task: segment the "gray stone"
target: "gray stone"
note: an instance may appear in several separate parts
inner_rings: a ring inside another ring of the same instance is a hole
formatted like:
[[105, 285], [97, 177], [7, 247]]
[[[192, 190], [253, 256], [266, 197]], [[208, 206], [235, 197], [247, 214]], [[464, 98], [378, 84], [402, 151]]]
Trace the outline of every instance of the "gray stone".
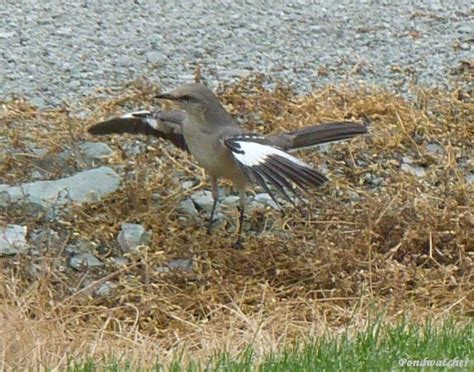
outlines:
[[253, 200], [254, 201], [257, 203], [270, 207], [274, 209], [278, 209], [278, 207], [277, 205], [270, 196], [269, 194], [265, 193], [258, 193], [260, 194], [256, 194]]
[[92, 252], [94, 251], [94, 244], [88, 241], [80, 240], [75, 243], [67, 245], [64, 251], [69, 255], [67, 263], [69, 267], [74, 269], [79, 270], [86, 268], [99, 268], [104, 266], [103, 262], [98, 259]]
[[194, 261], [191, 259], [171, 259], [165, 266], [161, 266], [156, 269], [156, 271], [160, 273], [164, 273], [175, 270], [180, 270], [186, 272], [193, 272], [195, 269]]
[[420, 166], [414, 165], [412, 165], [408, 163], [402, 163], [401, 168], [404, 171], [413, 175], [417, 177], [422, 177], [424, 176], [426, 172], [426, 168]]
[[402, 163], [411, 164], [413, 164], [414, 161], [412, 157], [410, 156], [403, 156], [402, 159]]
[[182, 188], [185, 190], [187, 190], [191, 188], [195, 185], [195, 182], [193, 181], [188, 181], [190, 180], [182, 182]]
[[14, 37], [17, 34], [14, 32], [0, 32], [0, 39], [5, 39]]
[[239, 200], [240, 200], [239, 196], [235, 195], [231, 195], [224, 197], [220, 202], [221, 206], [229, 206], [235, 207], [239, 205]]
[[141, 154], [145, 152], [146, 150], [146, 145], [147, 144], [142, 141], [133, 141], [132, 143], [128, 142], [125, 143], [122, 147], [128, 157], [133, 157]]
[[471, 174], [466, 175], [466, 181], [471, 184], [474, 183], [474, 173], [469, 173]]
[[55, 206], [64, 205], [72, 202], [80, 204], [86, 202], [96, 201], [114, 191], [117, 190], [120, 184], [120, 176], [112, 169], [108, 167], [102, 167], [94, 169], [80, 172], [72, 176], [56, 180], [48, 181], [41, 181], [23, 184], [19, 186], [12, 186], [3, 190], [4, 195], [0, 198], [3, 206], [8, 203], [30, 203], [45, 209]]
[[332, 143], [324, 143], [326, 144], [321, 144], [317, 146], [318, 152], [326, 154], [329, 153], [332, 147]]
[[69, 257], [68, 262], [68, 266], [76, 270], [80, 270], [84, 268], [100, 268], [104, 266], [103, 262], [90, 253], [77, 253], [79, 254], [74, 254]]
[[209, 213], [212, 209], [213, 203], [212, 193], [210, 191], [206, 190], [200, 190], [190, 196], [192, 200], [198, 209], [203, 210]]
[[59, 246], [61, 240], [58, 233], [52, 229], [44, 228], [34, 230], [31, 234], [30, 239], [31, 246], [35, 248], [50, 248]]
[[68, 244], [65, 248], [65, 252], [70, 255], [72, 255], [84, 253], [90, 253], [94, 251], [95, 250], [95, 246], [92, 242], [84, 240], [79, 240], [74, 243], [70, 244]]
[[95, 295], [99, 297], [106, 297], [110, 295], [114, 289], [118, 287], [118, 284], [117, 284], [113, 282], [107, 281], [105, 282], [100, 284], [100, 285], [95, 291]]
[[435, 156], [443, 153], [443, 149], [439, 144], [433, 143], [431, 143], [426, 146], [426, 149], [430, 154], [435, 155]]
[[113, 150], [106, 144], [101, 142], [83, 142], [79, 144], [79, 148], [83, 155], [85, 160], [88, 161], [95, 160], [99, 160], [103, 158], [111, 156], [113, 154]]
[[118, 266], [124, 266], [128, 264], [129, 260], [127, 257], [119, 256], [115, 256], [117, 257], [112, 257], [112, 261]]
[[146, 57], [149, 63], [154, 64], [162, 62], [165, 62], [166, 60], [163, 54], [163, 53], [156, 51], [148, 51], [150, 52], [146, 53]]
[[129, 252], [136, 249], [139, 246], [148, 244], [150, 241], [150, 235], [145, 229], [142, 225], [130, 223], [124, 223], [121, 225], [122, 229], [118, 235], [117, 240], [120, 246], [124, 251]]
[[384, 181], [385, 180], [381, 177], [376, 176], [372, 173], [370, 172], [366, 172], [368, 173], [364, 173], [364, 180], [369, 184], [376, 187], [382, 185]]
[[28, 227], [24, 226], [10, 224], [5, 227], [0, 227], [0, 255], [13, 255], [25, 252], [29, 247], [26, 240], [27, 228]]
[[198, 216], [200, 214], [199, 213], [193, 201], [189, 198], [186, 199], [180, 202], [180, 204], [178, 208], [178, 212], [187, 216], [194, 217]]
[[30, 176], [30, 179], [36, 181], [40, 180], [45, 176], [39, 171], [36, 170], [32, 172]]
[[30, 148], [30, 150], [36, 157], [41, 158], [45, 157], [48, 153], [48, 150], [46, 149], [35, 147]]

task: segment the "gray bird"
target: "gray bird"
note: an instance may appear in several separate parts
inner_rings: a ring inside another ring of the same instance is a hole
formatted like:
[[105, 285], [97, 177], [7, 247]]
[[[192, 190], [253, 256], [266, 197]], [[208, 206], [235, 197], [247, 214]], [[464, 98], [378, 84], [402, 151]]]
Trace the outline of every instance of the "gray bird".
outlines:
[[177, 103], [183, 111], [142, 111], [130, 113], [118, 118], [114, 118], [94, 125], [88, 129], [89, 134], [100, 135], [116, 133], [126, 133], [150, 135], [168, 140], [181, 149], [190, 152], [199, 164], [210, 176], [213, 201], [213, 205], [207, 229], [210, 235], [218, 198], [218, 178], [225, 178], [230, 180], [238, 191], [240, 199], [239, 208], [240, 212], [236, 248], [242, 248], [242, 230], [246, 200], [245, 195], [246, 188], [253, 183], [260, 185], [270, 196], [278, 206], [280, 206], [270, 186], [277, 191], [287, 200], [296, 206], [294, 199], [298, 196], [298, 190], [306, 193], [308, 188], [320, 186], [327, 181], [326, 177], [309, 165], [293, 156], [289, 152], [306, 148], [325, 143], [348, 139], [358, 135], [367, 133], [367, 126], [348, 121], [319, 124], [275, 135], [265, 136], [245, 132], [223, 107], [214, 93], [202, 84], [185, 84], [165, 94], [158, 94], [156, 98], [170, 100]]

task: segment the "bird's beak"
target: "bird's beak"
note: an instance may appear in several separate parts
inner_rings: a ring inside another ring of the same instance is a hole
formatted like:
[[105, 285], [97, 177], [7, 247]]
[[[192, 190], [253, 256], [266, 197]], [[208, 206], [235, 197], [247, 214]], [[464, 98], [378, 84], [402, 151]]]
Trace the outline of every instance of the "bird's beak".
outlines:
[[154, 96], [154, 98], [160, 99], [171, 100], [177, 100], [177, 97], [171, 94], [167, 93], [162, 93], [164, 94], [159, 94]]

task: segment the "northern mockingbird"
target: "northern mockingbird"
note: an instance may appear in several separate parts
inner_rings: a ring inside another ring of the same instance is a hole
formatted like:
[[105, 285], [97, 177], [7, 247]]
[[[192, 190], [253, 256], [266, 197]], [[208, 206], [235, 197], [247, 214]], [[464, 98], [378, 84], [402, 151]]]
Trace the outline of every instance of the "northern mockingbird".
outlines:
[[317, 125], [269, 136], [245, 132], [224, 108], [211, 90], [202, 84], [185, 84], [165, 94], [158, 94], [156, 98], [170, 100], [177, 103], [183, 111], [141, 111], [131, 113], [96, 124], [89, 128], [88, 132], [94, 135], [101, 135], [115, 133], [127, 133], [151, 135], [169, 140], [179, 148], [191, 153], [199, 164], [210, 176], [213, 201], [213, 205], [207, 230], [210, 234], [218, 199], [218, 179], [222, 177], [230, 180], [239, 193], [240, 200], [239, 205], [240, 213], [237, 237], [235, 247], [240, 248], [242, 244], [242, 230], [245, 207], [245, 193], [247, 186], [253, 183], [260, 185], [270, 196], [279, 207], [280, 205], [270, 187], [277, 191], [288, 201], [296, 206], [294, 198], [299, 196], [297, 190], [307, 193], [308, 188], [320, 186], [327, 180], [325, 176], [304, 162], [289, 154], [289, 152], [325, 143], [351, 138], [356, 135], [367, 133], [367, 126], [351, 122], [337, 122]]

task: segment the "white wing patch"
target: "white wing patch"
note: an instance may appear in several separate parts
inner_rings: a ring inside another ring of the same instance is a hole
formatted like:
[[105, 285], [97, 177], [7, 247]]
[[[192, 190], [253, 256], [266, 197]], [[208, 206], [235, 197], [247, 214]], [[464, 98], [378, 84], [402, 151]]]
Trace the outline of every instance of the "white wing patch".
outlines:
[[149, 111], [145, 110], [141, 110], [143, 111], [137, 111], [128, 113], [123, 115], [121, 118], [126, 119], [136, 118], [140, 118], [145, 122], [151, 127], [156, 130], [159, 130], [158, 126], [158, 122], [157, 120], [153, 118], [153, 113]]
[[250, 167], [262, 164], [266, 161], [268, 156], [275, 155], [280, 156], [289, 160], [303, 167], [309, 167], [309, 165], [281, 150], [276, 148], [269, 145], [261, 144], [256, 142], [244, 141], [235, 141], [239, 146], [242, 152], [241, 153], [233, 152], [233, 154], [237, 161], [246, 166]]
[[126, 119], [127, 118], [141, 117], [149, 115], [151, 115], [151, 112], [146, 110], [141, 110], [143, 111], [138, 111], [127, 113], [122, 116], [122, 118]]

